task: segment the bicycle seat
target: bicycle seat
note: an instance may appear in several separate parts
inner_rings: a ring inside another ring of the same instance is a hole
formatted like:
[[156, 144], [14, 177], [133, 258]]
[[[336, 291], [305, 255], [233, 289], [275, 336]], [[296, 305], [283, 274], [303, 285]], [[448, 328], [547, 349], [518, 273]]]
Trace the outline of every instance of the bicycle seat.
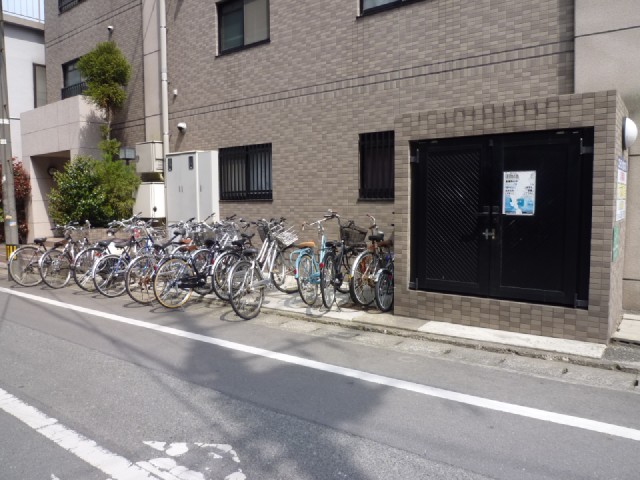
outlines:
[[127, 239], [114, 239], [112, 240], [111, 240], [116, 248], [123, 248], [129, 244], [129, 240]]
[[39, 245], [42, 246], [46, 241], [47, 237], [40, 237], [38, 238], [34, 238], [34, 243]]
[[317, 246], [316, 245], [314, 241], [305, 241], [307, 242], [302, 242], [294, 245], [294, 248], [302, 249], [303, 248], [314, 248]]
[[54, 243], [54, 248], [64, 247], [69, 241], [68, 239], [63, 239], [65, 240], [61, 240]]
[[340, 246], [342, 242], [340, 241], [328, 241], [324, 244], [329, 248], [335, 248]]
[[375, 234], [377, 235], [372, 235], [368, 237], [369, 240], [373, 242], [380, 242], [384, 240], [384, 234]]

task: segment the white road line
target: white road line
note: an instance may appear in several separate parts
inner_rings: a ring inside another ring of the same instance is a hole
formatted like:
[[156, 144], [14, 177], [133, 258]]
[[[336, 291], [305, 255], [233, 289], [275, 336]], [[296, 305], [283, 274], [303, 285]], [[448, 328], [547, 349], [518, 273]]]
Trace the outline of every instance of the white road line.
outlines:
[[68, 428], [61, 424], [54, 418], [49, 417], [35, 408], [25, 403], [2, 389], [0, 389], [0, 409], [11, 415], [66, 450], [92, 466], [108, 475], [115, 480], [156, 480], [161, 477], [150, 475], [148, 471], [134, 464], [130, 461], [99, 446], [93, 441]]
[[496, 411], [606, 434], [640, 442], [640, 430], [569, 415], [503, 402], [428, 386], [352, 369], [258, 348], [177, 329], [69, 304], [10, 289], [0, 287], [1, 292], [58, 307], [106, 319], [163, 333], [210, 344], [229, 349], [326, 372], [403, 390]]

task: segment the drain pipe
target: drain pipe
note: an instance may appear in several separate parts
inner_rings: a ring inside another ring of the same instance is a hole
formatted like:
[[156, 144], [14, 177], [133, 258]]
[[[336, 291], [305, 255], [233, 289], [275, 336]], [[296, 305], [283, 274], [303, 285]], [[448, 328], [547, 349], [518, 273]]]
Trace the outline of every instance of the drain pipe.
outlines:
[[168, 84], [167, 61], [167, 37], [166, 32], [167, 28], [166, 21], [166, 5], [165, 0], [158, 0], [159, 20], [159, 44], [160, 62], [161, 84], [161, 111], [162, 131], [163, 157], [169, 153], [169, 131], [168, 108]]
[[168, 221], [168, 201], [166, 175], [166, 159], [169, 152], [169, 123], [168, 100], [168, 84], [167, 61], [167, 44], [166, 5], [165, 0], [158, 0], [157, 4], [159, 19], [159, 46], [160, 62], [161, 84], [161, 111], [162, 145], [164, 172], [164, 196], [165, 218], [165, 225]]

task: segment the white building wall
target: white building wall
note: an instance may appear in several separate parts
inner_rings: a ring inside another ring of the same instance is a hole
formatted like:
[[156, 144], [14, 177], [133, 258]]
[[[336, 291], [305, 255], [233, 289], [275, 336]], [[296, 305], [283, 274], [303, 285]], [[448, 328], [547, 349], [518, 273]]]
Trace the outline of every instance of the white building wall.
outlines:
[[45, 65], [44, 24], [15, 17], [5, 13], [5, 41], [7, 72], [7, 80], [11, 133], [12, 155], [17, 158], [22, 158], [22, 146], [21, 137], [20, 114], [35, 108], [34, 81], [34, 64]]

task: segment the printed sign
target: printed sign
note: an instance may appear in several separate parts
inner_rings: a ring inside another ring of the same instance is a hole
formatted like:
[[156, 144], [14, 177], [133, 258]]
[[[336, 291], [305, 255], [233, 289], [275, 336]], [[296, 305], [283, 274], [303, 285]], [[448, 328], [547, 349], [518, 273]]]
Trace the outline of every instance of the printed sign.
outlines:
[[503, 209], [502, 213], [505, 215], [535, 215], [535, 209], [536, 175], [536, 171], [504, 171], [503, 198]]

